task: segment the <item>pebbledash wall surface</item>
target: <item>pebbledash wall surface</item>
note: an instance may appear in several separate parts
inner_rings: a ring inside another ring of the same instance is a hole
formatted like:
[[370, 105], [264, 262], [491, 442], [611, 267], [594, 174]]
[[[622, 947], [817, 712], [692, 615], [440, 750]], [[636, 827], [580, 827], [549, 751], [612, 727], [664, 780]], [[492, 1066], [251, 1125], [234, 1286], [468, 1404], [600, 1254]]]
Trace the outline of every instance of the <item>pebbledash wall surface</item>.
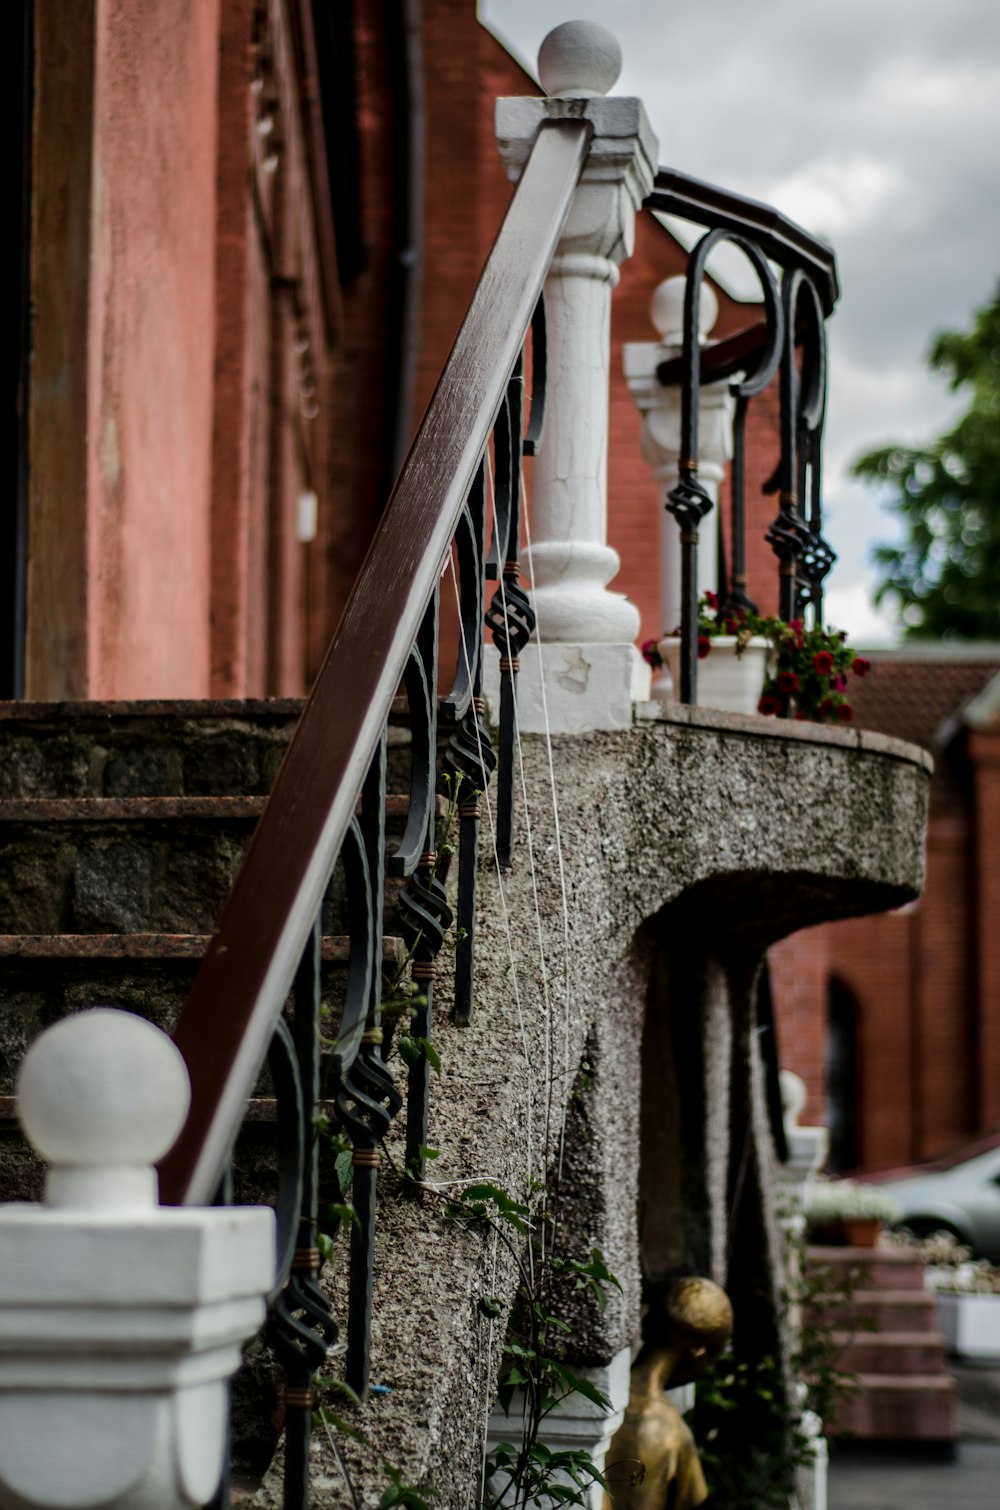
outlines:
[[[602, 1368], [626, 1352], [639, 1331], [640, 1275], [657, 1278], [681, 1266], [715, 1277], [732, 1297], [743, 1336], [773, 1336], [782, 1240], [775, 1217], [777, 1169], [757, 1039], [755, 984], [761, 957], [776, 936], [819, 920], [907, 903], [923, 884], [923, 830], [930, 761], [912, 746], [871, 734], [698, 710], [672, 709], [621, 731], [554, 738], [563, 873], [561, 877], [544, 738], [525, 736], [525, 802], [532, 813], [534, 874], [523, 848], [500, 897], [496, 871], [482, 868], [472, 1023], [459, 1029], [441, 1013], [435, 1031], [443, 1065], [431, 1102], [436, 1177], [448, 1182], [488, 1176], [512, 1189], [546, 1164], [555, 1179], [553, 1129], [567, 1123], [558, 1199], [561, 1244], [582, 1258], [596, 1242], [623, 1283], [602, 1312], [581, 1298], [566, 1348], [574, 1365]], [[392, 1383], [365, 1423], [381, 1453], [393, 1452], [415, 1481], [426, 1475], [444, 1506], [465, 1506], [480, 1469], [481, 1426], [490, 1414], [499, 1340], [477, 1305], [485, 1296], [509, 1303], [518, 1279], [488, 1231], [457, 1229], [433, 1200], [395, 1199], [390, 1184], [379, 1212], [371, 1377]], [[347, 1441], [342, 1446], [362, 1498], [379, 1484], [370, 1452]], [[277, 1463], [256, 1503], [280, 1506]], [[317, 1502], [337, 1486], [329, 1477], [316, 1482]], [[315, 1443], [317, 1468], [329, 1475], [322, 1442]], [[400, 1158], [398, 1125], [387, 1146]], [[527, 921], [508, 932], [505, 915]], [[547, 959], [547, 992], [538, 963]]]

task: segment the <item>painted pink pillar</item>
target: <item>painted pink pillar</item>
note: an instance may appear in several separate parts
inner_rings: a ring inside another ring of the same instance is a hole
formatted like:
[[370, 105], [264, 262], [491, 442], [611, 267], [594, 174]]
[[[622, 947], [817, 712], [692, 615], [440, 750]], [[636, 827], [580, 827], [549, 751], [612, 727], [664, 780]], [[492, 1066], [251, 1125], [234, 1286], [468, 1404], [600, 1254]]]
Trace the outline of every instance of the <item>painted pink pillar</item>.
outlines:
[[87, 366], [87, 474], [85, 486], [87, 592], [84, 696], [105, 698], [204, 696], [209, 692], [209, 591], [213, 401], [219, 0], [97, 0], [92, 178], [92, 234]]

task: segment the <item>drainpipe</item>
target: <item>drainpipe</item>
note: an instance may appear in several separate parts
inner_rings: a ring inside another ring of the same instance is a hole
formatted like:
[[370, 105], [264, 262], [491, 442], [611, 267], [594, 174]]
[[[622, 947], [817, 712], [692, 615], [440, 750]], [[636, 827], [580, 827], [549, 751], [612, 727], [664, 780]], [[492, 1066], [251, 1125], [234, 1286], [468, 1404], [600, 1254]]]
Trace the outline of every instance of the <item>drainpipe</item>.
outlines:
[[414, 395], [419, 348], [426, 126], [423, 62], [421, 0], [402, 0], [402, 26], [398, 25], [400, 5], [391, 2], [386, 9], [386, 33], [393, 49], [392, 68], [394, 97], [401, 102], [395, 121], [395, 147], [393, 159], [402, 169], [397, 178], [391, 275], [389, 331], [398, 333], [395, 361], [387, 387], [387, 433], [393, 438], [388, 458], [391, 473], [382, 494], [387, 498], [412, 440]]

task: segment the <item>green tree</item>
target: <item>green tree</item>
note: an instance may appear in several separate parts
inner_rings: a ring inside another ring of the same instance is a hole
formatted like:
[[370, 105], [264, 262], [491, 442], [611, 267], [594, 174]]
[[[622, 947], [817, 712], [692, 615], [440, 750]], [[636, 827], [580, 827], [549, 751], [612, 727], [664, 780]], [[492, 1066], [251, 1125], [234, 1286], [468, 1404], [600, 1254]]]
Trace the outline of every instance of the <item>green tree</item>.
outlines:
[[891, 510], [904, 522], [905, 538], [900, 545], [877, 545], [873, 556], [882, 576], [875, 599], [897, 604], [909, 637], [1000, 640], [1000, 283], [991, 302], [976, 314], [971, 331], [942, 332], [935, 340], [928, 359], [932, 369], [948, 374], [950, 388], [970, 393], [969, 407], [953, 428], [924, 449], [892, 445], [862, 456], [853, 465], [854, 475], [892, 490]]

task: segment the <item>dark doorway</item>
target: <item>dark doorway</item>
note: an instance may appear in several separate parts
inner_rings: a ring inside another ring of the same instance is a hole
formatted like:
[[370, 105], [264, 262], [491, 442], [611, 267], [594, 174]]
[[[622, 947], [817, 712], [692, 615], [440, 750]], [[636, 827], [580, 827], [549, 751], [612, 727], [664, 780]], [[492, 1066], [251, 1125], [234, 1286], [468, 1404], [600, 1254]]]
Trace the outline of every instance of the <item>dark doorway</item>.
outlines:
[[833, 978], [828, 985], [827, 1007], [826, 1068], [830, 1146], [828, 1166], [831, 1173], [843, 1173], [858, 1168], [861, 1162], [859, 1119], [859, 1026], [857, 999], [842, 982]]

